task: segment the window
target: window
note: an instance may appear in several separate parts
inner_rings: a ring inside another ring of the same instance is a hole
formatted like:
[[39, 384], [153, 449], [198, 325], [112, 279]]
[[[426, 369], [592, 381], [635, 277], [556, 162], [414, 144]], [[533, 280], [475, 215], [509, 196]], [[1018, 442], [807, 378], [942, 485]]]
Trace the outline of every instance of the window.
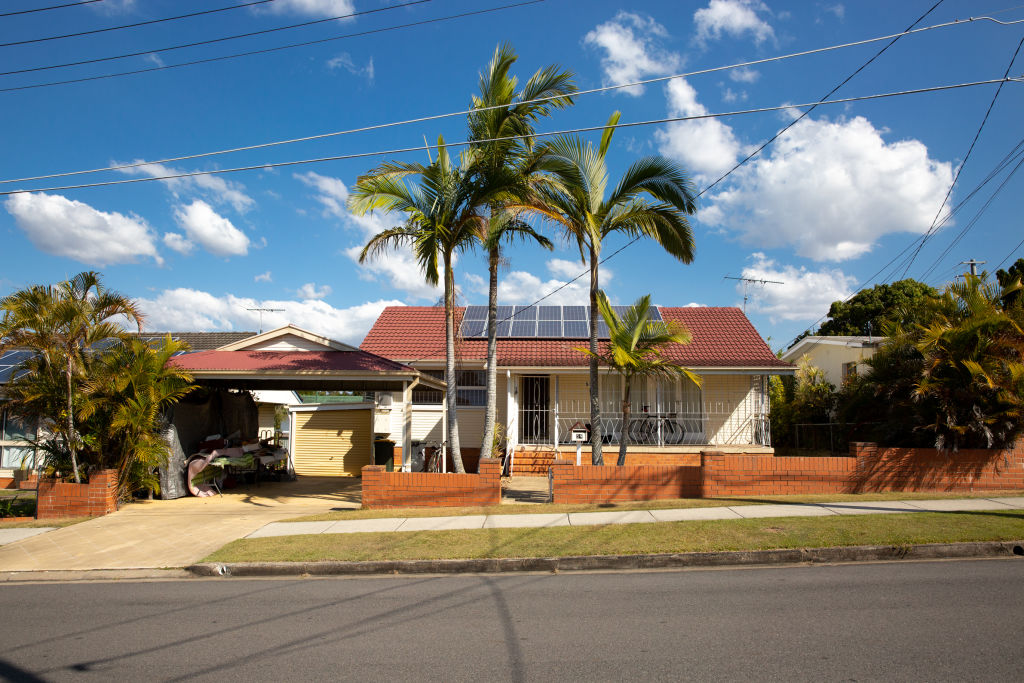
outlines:
[[0, 413], [0, 468], [30, 468], [34, 466], [34, 449], [26, 441], [35, 437], [35, 428], [9, 414], [3, 409]]
[[[457, 396], [457, 406], [474, 407], [481, 407], [486, 405], [486, 374], [484, 370], [477, 370], [456, 370]], [[412, 401], [414, 405], [441, 405], [444, 400], [444, 391], [426, 388], [414, 388], [412, 394]], [[443, 380], [443, 372], [439, 370], [425, 370], [423, 373]]]
[[855, 361], [842, 364], [842, 377], [844, 381], [857, 375], [857, 367], [858, 363]]

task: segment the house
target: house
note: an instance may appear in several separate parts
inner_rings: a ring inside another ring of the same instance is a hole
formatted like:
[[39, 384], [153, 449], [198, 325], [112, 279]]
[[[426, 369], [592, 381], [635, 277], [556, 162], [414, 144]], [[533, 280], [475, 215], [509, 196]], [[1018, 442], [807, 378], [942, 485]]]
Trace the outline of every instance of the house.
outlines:
[[[768, 377], [795, 372], [793, 366], [775, 356], [739, 308], [687, 307], [655, 307], [660, 318], [681, 323], [692, 335], [691, 344], [669, 346], [664, 355], [696, 372], [703, 380], [702, 387], [683, 380], [638, 380], [631, 395], [633, 417], [629, 437], [635, 451], [667, 454], [694, 453], [713, 445], [717, 450], [770, 451]], [[589, 429], [590, 416], [588, 358], [576, 349], [587, 346], [587, 306], [499, 306], [497, 354], [498, 384], [497, 423], [503, 427], [505, 449], [519, 462], [535, 464], [541, 472], [546, 461], [554, 459], [554, 451], [576, 453], [570, 438], [571, 429]], [[445, 353], [444, 310], [438, 307], [400, 307], [386, 307], [364, 339], [361, 349], [442, 377]], [[485, 400], [486, 306], [472, 306], [457, 309], [459, 328], [456, 342], [458, 391], [457, 404], [461, 451], [468, 470], [473, 471], [482, 438]], [[397, 393], [389, 397], [392, 431], [411, 417], [413, 440], [441, 442], [447, 438], [442, 420], [443, 396], [440, 391], [416, 387], [407, 401]], [[604, 440], [612, 450], [622, 437], [621, 399], [623, 390], [621, 376], [602, 369], [599, 390]], [[601, 321], [598, 335], [607, 338], [607, 330]]]
[[865, 361], [873, 356], [876, 351], [885, 341], [886, 337], [870, 336], [807, 336], [795, 343], [782, 354], [781, 358], [788, 363], [797, 363], [804, 355], [808, 356], [811, 365], [821, 369], [827, 381], [836, 387], [840, 387], [849, 375], [863, 371]]

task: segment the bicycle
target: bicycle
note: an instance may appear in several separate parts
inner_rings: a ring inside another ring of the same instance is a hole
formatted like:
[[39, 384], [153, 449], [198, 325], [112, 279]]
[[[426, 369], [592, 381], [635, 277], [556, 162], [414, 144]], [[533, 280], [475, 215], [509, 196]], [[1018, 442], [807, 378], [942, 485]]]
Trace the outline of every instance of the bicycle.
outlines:
[[[681, 444], [685, 438], [685, 428], [675, 419], [677, 414], [671, 413], [664, 415], [652, 415], [646, 412], [631, 422], [629, 430], [630, 439], [634, 444], [653, 445]], [[661, 444], [657, 444], [659, 432], [659, 426], [661, 431], [660, 436]]]
[[443, 465], [446, 455], [446, 448], [447, 442], [443, 441], [439, 443], [435, 442], [424, 442], [421, 447], [424, 457], [424, 472], [432, 472], [439, 473], [443, 471]]

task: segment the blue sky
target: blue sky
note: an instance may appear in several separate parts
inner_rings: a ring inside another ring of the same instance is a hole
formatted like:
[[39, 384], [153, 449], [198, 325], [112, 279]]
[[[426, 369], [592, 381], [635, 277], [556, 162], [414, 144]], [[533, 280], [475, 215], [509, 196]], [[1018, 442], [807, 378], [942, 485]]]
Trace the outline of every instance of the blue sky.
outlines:
[[[651, 1], [549, 0], [535, 4], [237, 59], [50, 87], [0, 91], [0, 121], [4, 131], [0, 181], [193, 154], [463, 110], [497, 43], [509, 41], [520, 55], [515, 71], [523, 80], [544, 64], [559, 63], [586, 89], [760, 59], [900, 32], [930, 8], [935, 0], [790, 2], [750, 0]], [[56, 281], [85, 269], [100, 269], [108, 285], [141, 301], [151, 330], [254, 330], [260, 322], [248, 307], [283, 308], [264, 317], [264, 329], [288, 322], [356, 344], [386, 304], [429, 305], [439, 298], [403, 252], [360, 267], [352, 256], [373, 232], [398, 221], [386, 216], [353, 217], [343, 203], [356, 178], [386, 158], [427, 159], [423, 151], [395, 157], [380, 156], [227, 174], [0, 197], [0, 296], [30, 284]], [[727, 276], [784, 281], [750, 288], [747, 314], [774, 348], [782, 347], [861, 283], [900, 280], [906, 263], [882, 267], [930, 227], [997, 87], [986, 86], [821, 107], [702, 198], [693, 226], [698, 256], [690, 266], [674, 262], [651, 243], [635, 243], [602, 266], [603, 285], [619, 304], [650, 292], [658, 305], [742, 305], [743, 288]], [[405, 7], [378, 0], [275, 0], [250, 7], [88, 36], [0, 47], [6, 72], [136, 52], [139, 56], [80, 66], [0, 76], [0, 89], [146, 68], [411, 23], [508, 4], [502, 1], [434, 0]], [[626, 122], [816, 101], [885, 45], [874, 44], [580, 97], [576, 106], [539, 123], [542, 132], [599, 125], [618, 109]], [[904, 37], [835, 95], [849, 97], [1000, 78], [1024, 33], [1024, 23], [1008, 26], [976, 21]], [[610, 157], [613, 178], [640, 156], [660, 153], [681, 163], [701, 189], [790, 122], [791, 110], [618, 130]], [[1017, 158], [926, 243], [906, 273], [938, 287], [957, 274], [968, 257], [987, 261], [986, 269], [1019, 257], [1021, 177], [1014, 174], [984, 212], [983, 205], [1017, 163]], [[227, 168], [417, 146], [442, 134], [451, 142], [465, 138], [465, 118], [452, 118], [264, 149], [104, 173], [0, 184], [5, 191]], [[0, 18], [0, 44], [84, 31], [239, 4], [235, 0], [106, 0], [70, 8]], [[950, 205], [958, 205], [1020, 141], [1024, 84], [1007, 83], [957, 184]], [[577, 255], [562, 241], [552, 254], [530, 247], [510, 248], [501, 286], [502, 303], [530, 303], [584, 270]], [[989, 15], [1006, 22], [1024, 18], [1024, 11], [999, 0], [945, 0], [919, 26]], [[457, 264], [462, 303], [485, 303], [486, 266], [480, 254], [465, 254]], [[158, 52], [159, 48], [382, 8], [372, 14], [202, 46]], [[578, 304], [585, 296], [583, 279], [545, 302]], [[4, 11], [52, 5], [49, 0], [6, 2]], [[1010, 75], [1024, 74], [1022, 55]], [[606, 255], [624, 243], [611, 237]]]

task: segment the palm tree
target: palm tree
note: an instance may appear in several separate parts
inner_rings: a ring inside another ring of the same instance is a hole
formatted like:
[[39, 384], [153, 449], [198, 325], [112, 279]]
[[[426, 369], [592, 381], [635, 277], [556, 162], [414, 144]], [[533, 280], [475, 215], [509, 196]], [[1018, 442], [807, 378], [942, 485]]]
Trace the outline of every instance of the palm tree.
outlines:
[[560, 225], [565, 237], [578, 246], [582, 262], [590, 264], [590, 386], [592, 463], [603, 465], [598, 386], [598, 339], [597, 334], [599, 275], [598, 271], [602, 242], [611, 233], [620, 233], [632, 239], [647, 237], [655, 240], [671, 255], [683, 263], [690, 263], [694, 256], [693, 235], [686, 216], [696, 212], [696, 197], [692, 183], [678, 165], [661, 157], [646, 157], [633, 163], [607, 197], [608, 174], [606, 157], [620, 113], [615, 111], [608, 121], [597, 149], [575, 137], [560, 137], [540, 147], [545, 157], [544, 166], [556, 182], [540, 188], [541, 198], [530, 210]]
[[[437, 158], [427, 166], [415, 163], [387, 162], [359, 178], [349, 199], [349, 207], [357, 216], [376, 209], [406, 214], [406, 224], [382, 231], [370, 239], [360, 255], [360, 262], [378, 255], [391, 247], [409, 245], [429, 284], [436, 285], [443, 276], [446, 338], [446, 364], [445, 369], [448, 439], [456, 472], [465, 472], [461, 457], [457, 417], [457, 385], [455, 371], [455, 290], [453, 262], [457, 253], [474, 248], [486, 229], [488, 221], [481, 211], [489, 203], [500, 199], [508, 186], [507, 178], [477, 175], [465, 156], [460, 164], [452, 161], [443, 140], [439, 136]], [[419, 182], [411, 187], [404, 182], [406, 177], [419, 177]]]
[[[480, 94], [473, 97], [474, 112], [469, 115], [470, 140], [475, 141], [472, 152], [479, 160], [476, 165], [480, 174], [506, 174], [509, 169], [513, 170], [511, 180], [518, 186], [519, 202], [528, 201], [531, 181], [538, 180], [538, 157], [533, 152], [533, 121], [574, 103], [569, 96], [577, 90], [572, 81], [573, 74], [554, 65], [538, 70], [520, 91], [516, 91], [517, 79], [508, 72], [518, 57], [509, 44], [497, 45], [486, 72], [480, 76]], [[502, 261], [501, 248], [504, 242], [516, 239], [531, 240], [548, 249], [554, 248], [551, 242], [513, 215], [505, 215], [511, 207], [495, 202], [489, 207], [491, 218], [484, 241], [488, 261], [489, 281], [487, 326], [486, 403], [481, 456], [490, 458], [496, 419], [497, 391], [497, 348], [496, 327], [498, 280], [498, 268]]]
[[62, 416], [54, 416], [54, 422], [61, 425], [76, 483], [81, 481], [76, 454], [80, 442], [74, 426], [74, 395], [89, 355], [95, 351], [97, 344], [109, 339], [122, 337], [123, 329], [112, 320], [122, 316], [142, 330], [142, 314], [132, 300], [103, 287], [99, 273], [86, 271], [53, 286], [34, 286], [16, 292], [0, 300], [0, 309], [5, 313], [0, 325], [0, 349], [6, 346], [24, 347], [42, 355], [50, 366], [62, 363], [67, 400]]
[[1012, 445], [1024, 429], [1024, 305], [1017, 301], [1004, 309], [1005, 298], [1021, 288], [1019, 282], [1003, 288], [987, 280], [987, 274], [978, 276], [967, 274], [962, 279], [950, 284], [935, 302], [930, 323], [905, 329], [898, 322], [885, 331], [892, 334], [891, 345], [911, 343], [922, 356], [921, 374], [913, 392], [914, 400], [934, 406], [934, 413], [925, 429], [934, 433], [936, 448], [957, 450], [970, 447], [993, 448]]
[[132, 339], [117, 344], [97, 359], [92, 379], [83, 386], [90, 399], [78, 413], [82, 420], [97, 415], [105, 428], [98, 436], [102, 444], [103, 467], [115, 466], [119, 474], [119, 487], [123, 497], [141, 489], [159, 490], [158, 478], [154, 476], [154, 469], [167, 461], [168, 444], [162, 437], [165, 412], [195, 388], [190, 372], [169, 363], [174, 354], [190, 350], [186, 343], [172, 340], [169, 335], [159, 343]]
[[700, 387], [702, 379], [689, 370], [664, 358], [661, 351], [667, 344], [688, 344], [691, 340], [691, 334], [678, 323], [651, 319], [650, 295], [642, 296], [620, 316], [614, 310], [604, 292], [598, 290], [597, 302], [600, 313], [609, 328], [609, 343], [603, 352], [595, 354], [589, 349], [576, 349], [614, 370], [624, 378], [624, 387], [622, 403], [622, 425], [617, 466], [624, 466], [629, 438], [631, 411], [631, 390], [634, 378], [642, 377], [671, 378], [685, 378]]

